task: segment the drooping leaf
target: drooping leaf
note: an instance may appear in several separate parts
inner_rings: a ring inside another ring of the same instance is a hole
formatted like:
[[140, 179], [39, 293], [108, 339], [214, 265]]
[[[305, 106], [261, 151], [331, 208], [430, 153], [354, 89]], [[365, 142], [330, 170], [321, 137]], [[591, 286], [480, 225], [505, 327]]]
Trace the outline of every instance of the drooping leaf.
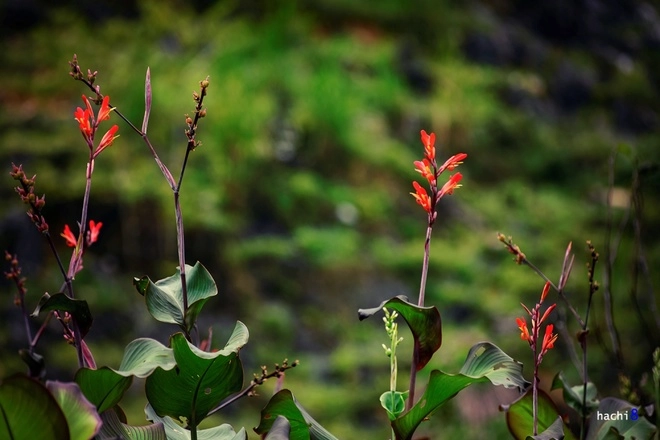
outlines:
[[141, 378], [147, 377], [158, 367], [164, 370], [171, 370], [176, 364], [173, 351], [159, 342], [149, 338], [139, 338], [130, 342], [125, 348], [123, 358], [117, 373], [124, 376], [132, 375]]
[[[168, 416], [160, 417], [149, 403], [145, 408], [145, 413], [147, 419], [164, 427], [167, 436], [167, 440], [191, 440], [191, 431], [183, 427]], [[237, 434], [229, 424], [223, 424], [215, 427], [197, 431], [197, 440], [247, 440], [247, 433], [242, 427]]]
[[0, 382], [0, 430], [0, 438], [7, 439], [32, 439], [55, 440], [70, 440], [69, 430], [66, 417], [53, 396], [42, 384], [21, 374], [16, 374]]
[[[513, 403], [506, 408], [506, 419], [509, 430], [514, 438], [520, 440], [524, 440], [533, 435], [533, 396], [532, 388], [529, 388], [526, 393]], [[554, 404], [548, 395], [544, 391], [538, 390], [538, 432], [544, 432], [553, 425], [560, 416]], [[562, 425], [563, 434], [565, 440], [575, 440], [569, 429], [564, 430]]]
[[100, 433], [96, 437], [97, 440], [115, 440], [118, 438], [130, 440], [167, 440], [166, 432], [162, 423], [155, 423], [151, 425], [141, 426], [131, 426], [126, 424], [118, 415], [118, 407], [114, 407], [108, 411], [104, 412], [101, 416], [103, 423]]
[[391, 423], [397, 439], [410, 440], [420, 423], [439, 407], [455, 396], [461, 390], [474, 383], [489, 381], [495, 385], [524, 389], [529, 383], [525, 381], [522, 375], [522, 364], [514, 360], [496, 346], [488, 342], [480, 342], [471, 348], [459, 374], [448, 374], [438, 370], [432, 371], [426, 390], [418, 402], [404, 415]]
[[26, 349], [20, 349], [19, 354], [20, 358], [26, 363], [30, 372], [30, 377], [37, 378], [43, 378], [45, 375], [45, 363], [43, 358], [44, 357], [34, 352], [30, 353], [30, 351]]
[[298, 403], [289, 390], [283, 389], [273, 396], [266, 407], [261, 411], [261, 420], [259, 426], [254, 429], [256, 433], [263, 435], [271, 430], [274, 422], [279, 416], [285, 417], [288, 421], [290, 425], [290, 440], [308, 439], [315, 440], [338, 440], [333, 435], [324, 428]]
[[134, 284], [138, 292], [144, 296], [150, 314], [158, 321], [175, 324], [188, 331], [192, 328], [200, 311], [208, 298], [217, 295], [217, 285], [202, 263], [198, 262], [193, 266], [186, 265], [186, 285], [188, 297], [188, 309], [184, 311], [183, 294], [180, 271], [178, 267], [175, 275], [153, 282], [146, 276], [139, 278], [134, 278]]
[[261, 410], [261, 419], [259, 425], [254, 429], [257, 434], [263, 435], [269, 432], [278, 417], [282, 416], [288, 420], [290, 427], [289, 440], [310, 440], [310, 434], [308, 425], [293, 399], [291, 392], [287, 389], [283, 389], [274, 395], [265, 407]]
[[556, 420], [544, 431], [534, 436], [528, 436], [526, 440], [565, 440], [564, 429], [564, 425], [561, 417], [559, 415]]
[[83, 339], [91, 327], [93, 320], [87, 301], [78, 299], [73, 299], [62, 293], [57, 293], [52, 296], [45, 292], [31, 316], [36, 317], [42, 312], [55, 311], [64, 311], [69, 312], [75, 319]]
[[58, 403], [64, 414], [67, 422], [71, 439], [85, 439], [92, 438], [100, 430], [102, 422], [100, 417], [94, 405], [87, 400], [76, 383], [65, 383], [53, 381], [47, 381], [46, 386]]
[[291, 429], [289, 421], [285, 417], [278, 415], [265, 438], [265, 440], [290, 440], [290, 431]]
[[[566, 380], [562, 372], [560, 372], [554, 377], [551, 389], [562, 389], [563, 393], [563, 397], [566, 403], [580, 414], [582, 414], [584, 386], [583, 385], [571, 386]], [[586, 406], [588, 415], [599, 406], [599, 402], [597, 395], [597, 390], [595, 386], [592, 382], [587, 382], [586, 399]]]
[[595, 413], [591, 415], [587, 440], [619, 439], [632, 440], [649, 440], [653, 438], [657, 428], [648, 421], [642, 414], [641, 410], [630, 403], [616, 398], [608, 397], [602, 399]]
[[201, 350], [189, 343], [181, 333], [174, 334], [170, 339], [177, 367], [168, 371], [158, 368], [147, 378], [146, 385], [147, 398], [158, 416], [169, 416], [190, 426], [196, 426], [208, 415], [209, 411], [227, 397], [240, 390], [243, 380], [242, 364], [238, 356], [238, 350], [247, 342], [248, 331], [244, 324], [238, 321], [227, 346], [221, 351], [209, 353]]
[[417, 370], [421, 370], [430, 360], [435, 352], [439, 349], [442, 343], [442, 327], [440, 314], [436, 307], [420, 307], [414, 304], [408, 302], [406, 296], [397, 296], [381, 303], [379, 306], [368, 309], [358, 309], [359, 320], [363, 320], [371, 316], [385, 307], [392, 310], [396, 310], [404, 319], [408, 325], [414, 338]]
[[82, 368], [77, 371], [74, 380], [80, 387], [85, 396], [92, 404], [96, 406], [98, 413], [100, 414], [119, 403], [125, 392], [130, 386], [132, 382], [132, 376], [123, 376], [118, 374], [108, 367], [103, 367], [95, 370], [86, 368]]

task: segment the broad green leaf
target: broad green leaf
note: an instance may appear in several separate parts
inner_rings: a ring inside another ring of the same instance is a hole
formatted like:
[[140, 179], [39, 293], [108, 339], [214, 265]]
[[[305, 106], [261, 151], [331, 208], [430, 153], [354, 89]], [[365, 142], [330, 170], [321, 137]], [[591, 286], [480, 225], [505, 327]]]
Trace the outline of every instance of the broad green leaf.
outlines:
[[259, 426], [255, 428], [255, 432], [262, 435], [271, 430], [276, 419], [280, 416], [286, 417], [290, 425], [290, 439], [295, 440], [303, 439], [318, 440], [338, 440], [333, 435], [324, 428], [298, 403], [289, 390], [284, 389], [273, 396], [266, 407], [261, 411], [261, 420]]
[[227, 346], [222, 350], [210, 353], [202, 351], [187, 341], [182, 333], [178, 333], [172, 336], [171, 343], [177, 367], [168, 371], [158, 368], [147, 378], [146, 385], [147, 398], [158, 415], [171, 417], [190, 426], [196, 426], [208, 415], [209, 411], [227, 397], [240, 390], [243, 380], [242, 364], [238, 356], [238, 350], [247, 342], [248, 332], [244, 324], [238, 321]]
[[421, 370], [430, 360], [435, 352], [439, 349], [442, 343], [442, 327], [440, 314], [436, 307], [420, 307], [408, 302], [406, 297], [402, 296], [397, 296], [381, 303], [379, 306], [368, 309], [358, 309], [359, 320], [363, 320], [371, 316], [385, 307], [392, 310], [396, 310], [404, 319], [408, 325], [414, 338], [417, 370]]
[[130, 426], [125, 423], [126, 419], [122, 420], [117, 413], [119, 407], [115, 407], [105, 412], [101, 416], [103, 423], [101, 431], [96, 438], [98, 440], [114, 440], [118, 438], [130, 440], [167, 440], [166, 432], [162, 423], [155, 423], [151, 425], [141, 426]]
[[410, 440], [420, 423], [439, 407], [455, 396], [461, 390], [474, 383], [489, 381], [495, 385], [524, 389], [529, 383], [525, 381], [522, 375], [522, 364], [514, 360], [496, 346], [488, 342], [480, 342], [471, 348], [459, 374], [448, 374], [438, 370], [432, 371], [426, 390], [420, 399], [408, 413], [391, 423], [397, 439]]
[[381, 406], [387, 411], [388, 417], [391, 421], [395, 420], [398, 416], [404, 412], [405, 408], [405, 402], [408, 396], [408, 392], [386, 391], [380, 397]]
[[94, 405], [87, 400], [76, 383], [65, 383], [53, 381], [47, 381], [46, 386], [58, 403], [66, 418], [71, 439], [88, 439], [93, 437], [100, 430], [102, 422], [100, 417]]
[[642, 414], [641, 410], [630, 403], [620, 399], [608, 397], [601, 400], [597, 410], [590, 416], [589, 431], [587, 435], [587, 440], [621, 439], [632, 440], [649, 440], [653, 438], [657, 428], [648, 421]]
[[[506, 418], [508, 427], [514, 439], [524, 440], [533, 435], [533, 392], [531, 387], [520, 398], [506, 408]], [[538, 432], [543, 432], [553, 425], [560, 416], [554, 404], [548, 395], [544, 391], [538, 390]], [[566, 429], [563, 436], [567, 440], [575, 440], [570, 431]]]
[[183, 295], [180, 271], [178, 267], [175, 275], [153, 282], [146, 276], [139, 278], [134, 278], [134, 284], [139, 293], [144, 296], [150, 314], [158, 321], [175, 324], [188, 331], [192, 328], [200, 311], [208, 298], [217, 295], [217, 285], [202, 263], [198, 262], [193, 266], [186, 265], [186, 283], [188, 298], [188, 309], [184, 311]]
[[[563, 375], [563, 372], [560, 372], [554, 377], [551, 389], [562, 389], [564, 401], [572, 408], [582, 415], [584, 385], [570, 386]], [[592, 382], [587, 382], [586, 402], [587, 414], [590, 414], [598, 407], [599, 403], [597, 396], [597, 390], [595, 386]]]
[[309, 440], [310, 436], [309, 427], [303, 415], [298, 408], [289, 389], [283, 389], [274, 395], [265, 407], [261, 410], [261, 419], [259, 425], [254, 429], [257, 434], [264, 435], [270, 431], [274, 423], [279, 416], [285, 417], [288, 420], [290, 428], [289, 440]]
[[66, 417], [51, 393], [40, 383], [21, 374], [16, 374], [0, 382], [0, 415], [0, 439], [29, 439], [52, 440], [70, 440], [69, 430]]
[[80, 387], [86, 398], [96, 407], [99, 414], [116, 405], [121, 399], [126, 390], [129, 388], [132, 382], [132, 376], [126, 377], [118, 374], [106, 366], [99, 369], [80, 368], [77, 372], [74, 380]]
[[31, 316], [36, 317], [42, 312], [55, 311], [64, 311], [68, 312], [75, 318], [83, 339], [91, 327], [93, 320], [87, 301], [78, 299], [73, 299], [62, 293], [57, 293], [52, 296], [45, 292]]
[[[164, 427], [167, 436], [167, 440], [191, 440], [191, 431], [183, 427], [168, 416], [162, 417], [158, 416], [151, 405], [147, 404], [145, 408], [145, 413], [147, 419]], [[197, 440], [247, 440], [247, 434], [243, 427], [237, 434], [229, 424], [223, 424], [215, 427], [197, 431]]]

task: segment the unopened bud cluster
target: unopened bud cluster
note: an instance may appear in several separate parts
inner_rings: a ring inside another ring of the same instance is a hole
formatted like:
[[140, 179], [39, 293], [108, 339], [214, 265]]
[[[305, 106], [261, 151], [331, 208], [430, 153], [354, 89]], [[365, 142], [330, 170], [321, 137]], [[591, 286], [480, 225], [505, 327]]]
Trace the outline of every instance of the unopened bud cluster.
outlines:
[[40, 232], [47, 233], [49, 228], [45, 218], [41, 215], [41, 211], [45, 205], [45, 195], [37, 196], [34, 192], [34, 187], [36, 175], [31, 178], [27, 178], [22, 168], [22, 165], [17, 166], [12, 163], [12, 170], [10, 173], [11, 177], [19, 182], [20, 186], [15, 187], [15, 190], [19, 195], [22, 201], [30, 206], [30, 208], [27, 213], [31, 220]]
[[188, 149], [192, 151], [196, 148], [201, 145], [201, 142], [195, 139], [197, 125], [197, 121], [201, 118], [205, 117], [207, 113], [207, 110], [202, 108], [203, 100], [207, 93], [207, 89], [210, 84], [208, 77], [200, 82], [200, 92], [195, 91], [191, 94], [196, 104], [195, 109], [195, 117], [193, 118], [186, 114], [185, 117], [186, 127], [185, 133], [188, 139]]
[[7, 280], [13, 280], [17, 287], [17, 295], [15, 296], [14, 303], [16, 306], [20, 306], [25, 295], [27, 291], [25, 287], [25, 283], [26, 279], [23, 277], [21, 277], [21, 269], [16, 255], [11, 255], [9, 252], [5, 251], [5, 260], [10, 263], [10, 267], [8, 271], [4, 273]]

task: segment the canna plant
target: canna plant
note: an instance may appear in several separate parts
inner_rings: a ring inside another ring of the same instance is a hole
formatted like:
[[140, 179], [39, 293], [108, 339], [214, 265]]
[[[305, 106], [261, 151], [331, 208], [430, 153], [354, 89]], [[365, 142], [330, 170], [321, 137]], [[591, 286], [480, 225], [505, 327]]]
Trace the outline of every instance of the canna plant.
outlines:
[[[16, 286], [15, 302], [25, 323], [26, 348], [19, 353], [28, 368], [28, 374], [16, 374], [0, 381], [0, 438], [79, 439], [204, 439], [237, 440], [249, 438], [244, 427], [236, 430], [228, 423], [204, 429], [198, 427], [207, 417], [254, 393], [267, 379], [278, 378], [277, 391], [262, 410], [255, 432], [264, 439], [336, 439], [307, 412], [283, 383], [285, 372], [299, 364], [285, 359], [270, 371], [265, 365], [245, 386], [240, 350], [249, 340], [248, 328], [238, 320], [225, 346], [217, 347], [212, 338], [212, 330], [203, 336], [196, 323], [206, 303], [218, 295], [218, 285], [203, 264], [187, 265], [183, 216], [180, 203], [182, 184], [190, 154], [202, 144], [197, 138], [200, 120], [208, 115], [203, 105], [210, 86], [209, 78], [200, 81], [199, 91], [193, 93], [194, 111], [185, 117], [186, 146], [178, 180], [160, 158], [147, 133], [152, 103], [151, 72], [147, 69], [145, 81], [145, 113], [140, 128], [125, 117], [95, 83], [99, 72], [83, 72], [75, 55], [70, 62], [70, 75], [92, 93], [72, 115], [89, 150], [81, 212], [76, 228], [66, 225], [60, 235], [72, 250], [68, 266], [61, 260], [44, 214], [45, 196], [36, 196], [36, 177], [28, 178], [21, 165], [13, 165], [10, 174], [19, 183], [15, 190], [28, 206], [27, 215], [50, 246], [63, 279], [55, 294], [44, 293], [31, 315], [26, 300], [27, 290], [17, 255], [5, 254], [9, 267], [5, 274]], [[593, 420], [593, 412], [625, 409], [643, 412], [643, 408], [612, 398], [597, 399], [595, 387], [587, 378], [588, 319], [591, 301], [599, 286], [593, 277], [598, 254], [590, 245], [589, 298], [584, 319], [570, 303], [564, 290], [574, 262], [570, 243], [566, 251], [559, 284], [553, 284], [508, 237], [498, 236], [519, 263], [529, 266], [546, 281], [540, 299], [534, 308], [523, 307], [531, 319], [531, 332], [524, 318], [517, 318], [518, 328], [532, 350], [534, 372], [531, 384], [523, 377], [523, 366], [490, 341], [477, 342], [468, 351], [463, 365], [457, 373], [431, 370], [423, 386], [418, 386], [417, 376], [442, 347], [442, 322], [439, 308], [424, 304], [429, 265], [432, 233], [438, 219], [439, 200], [460, 188], [463, 176], [454, 170], [468, 157], [464, 152], [453, 155], [439, 165], [436, 158], [435, 135], [422, 130], [423, 159], [413, 163], [425, 186], [413, 180], [413, 197], [427, 215], [419, 292], [416, 302], [402, 296], [386, 299], [374, 307], [357, 310], [360, 321], [383, 311], [388, 344], [383, 346], [389, 360], [390, 382], [379, 399], [389, 422], [391, 440], [411, 440], [421, 423], [465, 388], [480, 381], [521, 391], [520, 399], [504, 407], [510, 431], [515, 439], [574, 438], [549, 396], [540, 389], [539, 365], [558, 339], [553, 322], [546, 324], [557, 304], [540, 311], [552, 288], [581, 326], [577, 338], [583, 352], [582, 384], [571, 388], [560, 372], [551, 386], [562, 389], [565, 401], [581, 414], [580, 437], [591, 439], [620, 438], [651, 438], [656, 428], [645, 418], [632, 428], [616, 422], [601, 423]], [[101, 128], [110, 118], [117, 118], [142, 139], [172, 192], [177, 240], [178, 266], [171, 276], [156, 281], [145, 275], [132, 279], [137, 293], [143, 297], [148, 312], [156, 321], [176, 326], [167, 345], [150, 338], [137, 338], [126, 346], [119, 367], [98, 366], [84, 339], [94, 326], [90, 305], [76, 293], [75, 276], [83, 270], [84, 252], [101, 238], [103, 223], [90, 219], [89, 208], [95, 164], [118, 137], [119, 125]], [[45, 381], [46, 361], [39, 351], [39, 342], [53, 319], [61, 325], [64, 340], [75, 348], [78, 366], [73, 383]], [[148, 426], [129, 426], [119, 404], [134, 378], [144, 379], [144, 391], [148, 401], [144, 411]], [[397, 319], [403, 317], [413, 342], [407, 390], [398, 390], [400, 334]], [[653, 375], [656, 400], [660, 398], [660, 354], [655, 353]], [[38, 331], [33, 335], [29, 319], [44, 318]]]

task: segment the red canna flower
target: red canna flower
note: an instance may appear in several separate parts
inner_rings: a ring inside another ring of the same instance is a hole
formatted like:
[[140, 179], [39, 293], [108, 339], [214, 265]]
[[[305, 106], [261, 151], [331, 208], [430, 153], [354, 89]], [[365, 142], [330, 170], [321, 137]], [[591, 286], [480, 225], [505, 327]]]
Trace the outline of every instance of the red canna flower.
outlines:
[[449, 180], [445, 183], [439, 192], [437, 198], [438, 200], [442, 197], [447, 194], [451, 195], [455, 189], [461, 186], [459, 183], [463, 176], [459, 173], [455, 173], [457, 174], [452, 175]]
[[87, 98], [83, 94], [82, 98], [86, 105], [85, 109], [78, 107], [74, 113], [74, 119], [79, 123], [79, 127], [83, 136], [90, 145], [93, 137], [94, 129], [92, 123], [94, 116], [93, 111], [89, 102]]
[[102, 139], [95, 151], [94, 150], [93, 158], [95, 158], [106, 148], [112, 144], [114, 140], [118, 137], [114, 135], [118, 129], [118, 125], [113, 125], [105, 134]]
[[454, 155], [445, 161], [445, 162], [438, 170], [438, 175], [446, 170], [452, 171], [461, 164], [464, 159], [468, 157], [466, 153], [460, 153], [455, 155]]
[[415, 161], [414, 164], [416, 168], [416, 171], [420, 173], [431, 185], [434, 185], [436, 181], [436, 178], [434, 174], [431, 170], [430, 165], [431, 165], [427, 158], [422, 161]]
[[75, 235], [72, 232], [68, 225], [65, 225], [63, 233], [61, 233], [61, 236], [65, 238], [66, 242], [69, 247], [75, 247], [77, 244], [77, 239]]
[[521, 332], [520, 339], [526, 341], [531, 342], [531, 337], [528, 330], [526, 322], [523, 318], [516, 318], [517, 325]]
[[436, 139], [435, 133], [427, 134], [425, 130], [421, 130], [421, 140], [425, 148], [425, 156], [429, 161], [433, 161], [435, 158], [435, 137]]
[[93, 220], [89, 220], [89, 245], [97, 241], [100, 230], [103, 225], [102, 221], [97, 223]]
[[107, 94], [103, 99], [98, 114], [96, 121], [96, 127], [102, 121], [109, 119], [109, 114], [113, 109], [109, 104], [109, 100], [110, 98]]
[[554, 344], [558, 338], [558, 334], [553, 334], [553, 330], [554, 328], [553, 324], [548, 324], [546, 327], [542, 345], [540, 356], [542, 357], [550, 349], [554, 348]]
[[431, 199], [424, 188], [415, 181], [413, 181], [412, 184], [415, 189], [415, 193], [411, 192], [410, 194], [415, 198], [418, 204], [422, 206], [422, 207], [427, 213], [431, 213], [432, 208]]

